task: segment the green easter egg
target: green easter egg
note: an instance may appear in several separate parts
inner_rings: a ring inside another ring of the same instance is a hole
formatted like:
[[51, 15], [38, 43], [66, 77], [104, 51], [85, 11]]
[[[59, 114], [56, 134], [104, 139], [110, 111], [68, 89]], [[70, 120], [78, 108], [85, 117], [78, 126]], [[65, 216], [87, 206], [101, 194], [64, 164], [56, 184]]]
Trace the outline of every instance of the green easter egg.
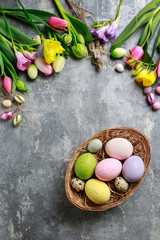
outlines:
[[115, 58], [120, 58], [124, 57], [127, 53], [125, 49], [123, 48], [116, 48], [111, 52], [111, 56]]
[[77, 177], [83, 180], [87, 180], [87, 179], [91, 178], [94, 173], [95, 168], [97, 164], [97, 161], [93, 154], [89, 153], [85, 153], [83, 154], [77, 159], [74, 167], [75, 173]]

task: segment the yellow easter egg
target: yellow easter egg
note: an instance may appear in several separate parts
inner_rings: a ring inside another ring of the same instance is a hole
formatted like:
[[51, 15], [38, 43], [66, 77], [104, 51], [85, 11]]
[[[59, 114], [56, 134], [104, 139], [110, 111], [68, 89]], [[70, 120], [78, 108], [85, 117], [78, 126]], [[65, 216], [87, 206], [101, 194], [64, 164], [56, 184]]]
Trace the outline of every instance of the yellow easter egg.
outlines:
[[91, 179], [87, 181], [85, 185], [85, 192], [88, 198], [93, 202], [97, 204], [103, 204], [109, 200], [110, 198], [110, 190], [106, 183], [103, 182], [97, 179]]

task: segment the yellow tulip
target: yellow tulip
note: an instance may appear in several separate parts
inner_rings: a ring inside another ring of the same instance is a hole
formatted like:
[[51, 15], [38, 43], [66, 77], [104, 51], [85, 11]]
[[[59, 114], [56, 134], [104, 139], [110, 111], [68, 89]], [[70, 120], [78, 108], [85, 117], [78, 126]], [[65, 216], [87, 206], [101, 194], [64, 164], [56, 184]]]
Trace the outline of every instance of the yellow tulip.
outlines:
[[48, 64], [50, 64], [54, 62], [56, 58], [56, 55], [57, 53], [60, 54], [64, 52], [62, 51], [66, 50], [62, 47], [60, 42], [58, 41], [54, 41], [54, 38], [48, 39], [43, 38], [43, 49], [44, 47], [43, 51], [45, 60]]
[[153, 85], [156, 80], [157, 76], [157, 71], [155, 68], [155, 70], [151, 72], [144, 78], [143, 82], [143, 86], [148, 87], [152, 85]]
[[145, 70], [142, 70], [138, 76], [136, 78], [136, 82], [138, 83], [142, 82], [147, 75], [148, 74], [148, 70], [147, 69], [143, 69]]

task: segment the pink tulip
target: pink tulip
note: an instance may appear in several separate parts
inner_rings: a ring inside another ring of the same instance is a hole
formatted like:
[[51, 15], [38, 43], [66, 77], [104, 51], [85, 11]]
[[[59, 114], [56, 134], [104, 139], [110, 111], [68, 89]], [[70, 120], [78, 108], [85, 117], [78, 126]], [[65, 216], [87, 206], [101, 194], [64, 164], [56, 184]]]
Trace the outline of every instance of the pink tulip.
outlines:
[[[131, 49], [132, 53], [132, 58], [138, 60], [139, 61], [142, 57], [144, 53], [143, 49], [139, 46], [136, 46]], [[132, 60], [130, 58], [126, 58], [126, 64], [130, 65], [128, 64], [130, 64], [130, 60]], [[130, 67], [132, 68], [136, 68], [134, 67], [138, 64], [137, 63], [132, 66]], [[130, 52], [128, 55], [131, 56]]]
[[37, 54], [37, 52], [30, 52], [23, 50], [23, 55], [28, 59], [32, 61], [36, 60]]
[[16, 54], [17, 62], [17, 68], [22, 71], [27, 70], [31, 63], [31, 60], [30, 60], [24, 56], [21, 52], [17, 51], [14, 53]]
[[157, 73], [159, 79], [160, 77], [160, 62], [159, 60], [157, 67]]
[[43, 73], [48, 76], [49, 75], [53, 73], [53, 69], [52, 65], [48, 64], [45, 60], [41, 58], [37, 58], [34, 63], [35, 63], [36, 67]]
[[5, 77], [3, 81], [4, 86], [8, 93], [11, 93], [12, 89], [12, 79], [9, 77]]
[[55, 29], [63, 31], [66, 31], [66, 29], [68, 22], [60, 18], [54, 17], [50, 17], [49, 21], [48, 21], [50, 26]]

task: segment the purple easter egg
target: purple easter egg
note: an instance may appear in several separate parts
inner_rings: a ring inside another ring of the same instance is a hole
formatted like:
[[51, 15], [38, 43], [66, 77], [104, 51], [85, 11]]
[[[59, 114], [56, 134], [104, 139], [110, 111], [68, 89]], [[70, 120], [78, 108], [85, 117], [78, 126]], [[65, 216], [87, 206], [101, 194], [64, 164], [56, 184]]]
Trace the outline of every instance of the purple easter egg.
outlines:
[[144, 172], [144, 163], [142, 159], [138, 156], [132, 156], [128, 158], [124, 163], [122, 167], [122, 173], [124, 178], [129, 182], [135, 182], [139, 180], [143, 176]]

